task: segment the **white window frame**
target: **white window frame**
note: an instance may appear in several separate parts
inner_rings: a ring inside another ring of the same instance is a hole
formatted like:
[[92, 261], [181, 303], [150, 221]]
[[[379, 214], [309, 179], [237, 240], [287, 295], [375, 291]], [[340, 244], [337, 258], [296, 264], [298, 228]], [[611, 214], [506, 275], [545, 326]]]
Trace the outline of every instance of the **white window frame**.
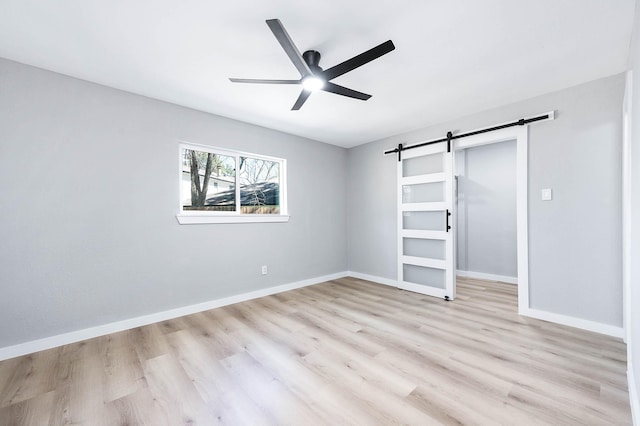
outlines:
[[[215, 147], [184, 142], [179, 144], [178, 151], [178, 185], [179, 203], [176, 218], [180, 224], [205, 224], [228, 223], [261, 223], [288, 222], [289, 218], [287, 206], [287, 174], [286, 159]], [[280, 214], [259, 214], [241, 213], [240, 210], [233, 212], [196, 211], [183, 209], [183, 201], [185, 197], [182, 180], [183, 168], [183, 153], [185, 149], [207, 152], [236, 158], [236, 207], [240, 208], [240, 197], [239, 172], [237, 168], [240, 163], [240, 157], [247, 157], [280, 163], [280, 177], [279, 192]]]

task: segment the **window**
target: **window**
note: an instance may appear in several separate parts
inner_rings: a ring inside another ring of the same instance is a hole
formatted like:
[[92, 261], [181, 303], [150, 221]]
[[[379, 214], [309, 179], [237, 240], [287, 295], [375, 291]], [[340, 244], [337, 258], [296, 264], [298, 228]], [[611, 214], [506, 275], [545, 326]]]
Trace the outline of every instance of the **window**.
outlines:
[[196, 145], [180, 144], [180, 209], [177, 217], [180, 224], [203, 223], [266, 222], [280, 222], [288, 220], [286, 208], [286, 160], [282, 159]]

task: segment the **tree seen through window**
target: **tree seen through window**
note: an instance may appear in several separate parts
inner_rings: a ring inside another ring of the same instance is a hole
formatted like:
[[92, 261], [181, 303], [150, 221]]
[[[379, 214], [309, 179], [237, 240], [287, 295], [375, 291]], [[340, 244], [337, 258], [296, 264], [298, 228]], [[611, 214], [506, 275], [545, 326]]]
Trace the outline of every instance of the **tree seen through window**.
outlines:
[[[182, 155], [182, 191], [183, 197], [182, 204], [183, 210], [247, 213], [252, 214], [280, 214], [280, 199], [281, 161], [237, 155], [227, 155], [193, 149], [184, 149]], [[236, 163], [239, 170], [236, 174]]]

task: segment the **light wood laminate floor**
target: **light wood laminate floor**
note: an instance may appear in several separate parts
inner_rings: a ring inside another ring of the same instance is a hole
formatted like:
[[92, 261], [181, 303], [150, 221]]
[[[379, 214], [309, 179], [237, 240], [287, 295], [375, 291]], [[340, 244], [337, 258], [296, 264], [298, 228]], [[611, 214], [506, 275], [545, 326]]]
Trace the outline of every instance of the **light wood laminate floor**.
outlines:
[[466, 279], [458, 280], [458, 299], [448, 302], [352, 278], [346, 278], [147, 326], [0, 362], [0, 425], [55, 425], [70, 424], [141, 425], [225, 424], [236, 425], [287, 424], [291, 425], [338, 424], [501, 424], [526, 425], [549, 424], [631, 424], [626, 378], [625, 346], [619, 339], [517, 316], [516, 285]]

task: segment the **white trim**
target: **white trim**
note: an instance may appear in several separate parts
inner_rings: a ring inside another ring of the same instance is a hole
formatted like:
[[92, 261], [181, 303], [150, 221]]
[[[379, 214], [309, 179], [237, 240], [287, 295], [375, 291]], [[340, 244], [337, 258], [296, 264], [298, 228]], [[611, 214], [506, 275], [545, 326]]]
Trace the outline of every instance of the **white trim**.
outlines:
[[447, 238], [447, 232], [445, 231], [416, 230], [405, 230], [403, 229], [401, 233], [402, 237], [407, 238], [429, 239], [446, 240]]
[[402, 255], [402, 262], [405, 264], [424, 267], [444, 270], [447, 266], [447, 262], [444, 260], [428, 258], [414, 256]]
[[364, 280], [369, 281], [380, 284], [397, 288], [398, 284], [397, 280], [390, 279], [357, 272], [351, 271], [347, 271], [347, 276]]
[[638, 344], [634, 345], [631, 332], [632, 327], [631, 288], [631, 268], [632, 260], [631, 255], [632, 199], [632, 134], [633, 122], [632, 118], [633, 92], [633, 73], [630, 69], [626, 74], [625, 88], [623, 104], [623, 136], [622, 159], [622, 249], [623, 279], [623, 310], [624, 340], [627, 345], [627, 374], [629, 395], [633, 424], [640, 424], [640, 396], [638, 392], [638, 384], [635, 379], [634, 366], [632, 362]]
[[442, 211], [447, 209], [447, 202], [417, 202], [415, 203], [405, 203], [401, 204], [401, 209], [404, 213], [406, 211], [409, 212], [434, 211]]
[[640, 401], [638, 393], [638, 384], [635, 380], [635, 376], [632, 362], [629, 360], [628, 364], [627, 375], [628, 383], [629, 395], [632, 417], [632, 421], [634, 425], [639, 424], [640, 422]]
[[420, 284], [404, 281], [402, 281], [398, 287], [400, 289], [422, 294], [439, 298], [443, 299], [449, 295], [445, 288], [440, 288], [434, 287], [430, 285], [424, 284]]
[[[403, 201], [403, 197], [402, 182], [404, 178], [403, 173], [403, 164], [400, 155], [398, 158], [398, 164], [396, 168], [396, 232], [397, 230], [396, 239], [396, 280], [393, 281], [393, 286], [398, 287], [403, 275], [403, 267], [401, 258], [403, 253], [403, 231], [404, 233], [403, 219], [404, 213], [401, 208]], [[378, 282], [375, 279], [370, 281]], [[362, 277], [362, 279], [370, 279], [368, 278]]]
[[290, 216], [286, 215], [268, 215], [246, 214], [222, 215], [218, 216], [201, 214], [177, 214], [176, 217], [180, 224], [204, 224], [237, 223], [264, 223], [285, 222], [289, 221]]
[[457, 270], [456, 272], [458, 276], [471, 278], [476, 279], [496, 281], [512, 284], [518, 284], [518, 277], [504, 276], [500, 275], [477, 272], [473, 271]]
[[181, 149], [195, 149], [200, 151], [234, 157], [237, 156], [241, 156], [262, 159], [270, 161], [279, 162], [283, 160], [282, 158], [247, 152], [233, 149], [223, 148], [207, 145], [189, 142], [187, 141], [179, 141], [179, 144], [182, 145]]
[[[631, 257], [631, 226], [632, 208], [631, 204], [632, 196], [632, 137], [631, 133], [632, 129], [632, 90], [633, 78], [632, 71], [627, 71], [623, 104], [623, 132], [622, 155], [622, 268], [623, 290], [623, 325], [625, 329], [625, 336], [624, 341], [628, 344], [630, 352], [631, 348], [629, 343], [631, 339], [631, 267], [632, 262]], [[627, 359], [631, 359], [631, 352]]]
[[415, 185], [422, 184], [443, 182], [447, 179], [443, 172], [438, 173], [434, 173], [423, 175], [419, 175], [407, 177], [402, 177], [402, 185]]
[[618, 338], [622, 338], [624, 334], [624, 329], [621, 327], [605, 324], [597, 322], [559, 314], [535, 309], [528, 308], [519, 312], [520, 315], [547, 321], [559, 324], [607, 335]]
[[[517, 259], [518, 281], [518, 308], [520, 312], [530, 307], [529, 292], [529, 269], [528, 228], [528, 140], [529, 128], [526, 126], [518, 136], [516, 149], [517, 187]], [[551, 112], [550, 119], [554, 119], [555, 115]]]
[[448, 236], [445, 242], [445, 260], [446, 264], [445, 271], [445, 293], [442, 297], [450, 297], [446, 300], [455, 300], [456, 296], [456, 278], [455, 276], [457, 248], [457, 210], [455, 205], [456, 193], [455, 164], [455, 149], [451, 149], [450, 154], [444, 154], [444, 173], [447, 178], [444, 182], [445, 199], [449, 210], [444, 213], [449, 216], [446, 221], [448, 227], [450, 222], [450, 230], [444, 229]]
[[[423, 156], [446, 152], [446, 145], [442, 144], [434, 144], [430, 145], [426, 145], [412, 150], [402, 151], [401, 159], [410, 159]], [[404, 148], [410, 148], [409, 146]]]
[[146, 325], [233, 304], [287, 291], [349, 276], [347, 272], [337, 273], [253, 291], [169, 310], [84, 329], [45, 338], [6, 347], [0, 348], [0, 361], [85, 340]]

